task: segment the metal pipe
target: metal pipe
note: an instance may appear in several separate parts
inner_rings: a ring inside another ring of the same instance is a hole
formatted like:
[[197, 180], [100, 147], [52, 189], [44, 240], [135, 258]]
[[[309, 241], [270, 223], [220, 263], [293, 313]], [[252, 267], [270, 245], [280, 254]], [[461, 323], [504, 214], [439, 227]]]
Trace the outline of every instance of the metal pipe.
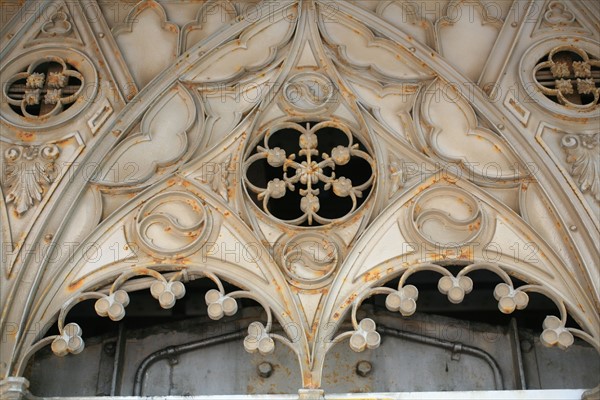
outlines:
[[113, 372], [111, 382], [111, 396], [120, 395], [121, 385], [121, 381], [123, 369], [123, 363], [125, 352], [126, 341], [125, 328], [125, 322], [121, 321], [119, 325], [116, 345], [115, 354], [113, 365]]
[[143, 386], [143, 382], [146, 371], [152, 364], [160, 360], [184, 353], [211, 346], [216, 345], [243, 338], [247, 335], [247, 330], [243, 329], [236, 332], [200, 340], [184, 344], [166, 347], [151, 354], [143, 360], [137, 370], [135, 375], [133, 395], [136, 396], [140, 396]]
[[[377, 330], [382, 334], [449, 350], [453, 352], [458, 352], [470, 355], [485, 361], [493, 372], [495, 390], [503, 390], [503, 380], [501, 371], [495, 359], [488, 353], [478, 348], [460, 343], [456, 343], [414, 333], [403, 331], [385, 326], [386, 325], [379, 325]], [[247, 333], [245, 329], [239, 331], [224, 335], [209, 338], [180, 345], [172, 346], [156, 351], [144, 359], [138, 368], [135, 375], [133, 395], [140, 396], [143, 386], [143, 381], [146, 372], [151, 365], [160, 360], [199, 349], [243, 338]]]
[[455, 352], [459, 352], [473, 356], [483, 360], [489, 365], [493, 372], [496, 390], [503, 390], [503, 378], [499, 366], [493, 357], [488, 353], [478, 348], [460, 343], [455, 343], [427, 336], [420, 335], [415, 333], [407, 332], [388, 327], [383, 325], [379, 325], [376, 330], [382, 334], [383, 334], [412, 341], [446, 349]]

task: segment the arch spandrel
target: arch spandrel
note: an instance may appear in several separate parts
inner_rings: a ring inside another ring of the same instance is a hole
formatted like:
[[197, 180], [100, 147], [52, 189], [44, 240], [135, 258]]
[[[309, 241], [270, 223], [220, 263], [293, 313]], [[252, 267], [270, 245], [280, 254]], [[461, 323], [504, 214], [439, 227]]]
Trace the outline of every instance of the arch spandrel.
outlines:
[[[178, 48], [189, 48], [169, 68], [160, 73], [113, 119], [99, 128], [88, 157], [99, 165], [92, 179], [83, 179], [83, 169], [74, 170], [75, 179], [49, 198], [72, 200], [72, 213], [90, 222], [77, 229], [58, 213], [69, 208], [57, 201], [50, 204], [60, 228], [46, 241], [64, 243], [76, 238], [82, 241], [72, 254], [25, 260], [34, 282], [18, 282], [11, 290], [31, 291], [25, 303], [4, 311], [5, 321], [24, 311], [25, 328], [44, 327], [36, 336], [18, 333], [3, 344], [6, 377], [21, 375], [31, 354], [48, 344], [58, 356], [83, 350], [79, 326], [68, 324], [68, 311], [80, 301], [94, 301], [97, 314], [118, 321], [125, 316], [129, 292], [148, 289], [163, 308], [169, 308], [185, 294], [185, 281], [202, 278], [213, 280], [217, 289], [205, 297], [211, 319], [235, 314], [238, 298], [251, 298], [266, 310], [267, 320], [251, 324], [244, 345], [247, 351], [269, 354], [275, 346], [289, 346], [298, 357], [304, 389], [319, 389], [327, 353], [333, 345], [348, 338], [351, 350], [358, 352], [380, 346], [375, 321], [355, 317], [363, 300], [375, 295], [386, 295], [386, 308], [408, 317], [418, 308], [418, 289], [403, 282], [423, 269], [440, 273], [439, 289], [454, 304], [478, 288], [467, 274], [482, 268], [496, 273], [501, 281], [493, 293], [506, 315], [527, 306], [528, 293], [541, 293], [557, 304], [558, 316], [545, 318], [541, 340], [546, 345], [567, 348], [576, 336], [598, 348], [598, 269], [589, 259], [596, 253], [594, 224], [552, 166], [533, 170], [530, 165], [547, 165], [547, 156], [535, 150], [507, 109], [493, 102], [475, 85], [466, 94], [457, 82], [469, 82], [440, 55], [371, 12], [350, 3], [339, 3], [331, 16], [331, 5], [317, 0], [260, 5], [265, 16], [256, 20], [240, 18], [191, 47], [178, 42]], [[300, 144], [295, 154], [270, 145], [270, 140], [283, 128], [296, 132]], [[262, 160], [270, 166], [284, 171], [264, 179], [264, 187], [252, 182], [248, 174], [253, 161]], [[298, 217], [284, 218], [274, 212], [273, 202], [294, 192]], [[371, 177], [357, 185], [356, 169], [343, 167], [358, 158], [371, 168]], [[337, 129], [347, 139], [324, 150], [324, 129]], [[333, 199], [350, 199], [348, 212], [337, 214], [326, 206]], [[332, 332], [330, 324], [341, 324], [348, 317], [353, 330]], [[569, 223], [592, 229], [577, 232], [583, 240], [575, 244]], [[43, 333], [58, 319], [59, 335], [43, 338]], [[104, 255], [90, 260], [90, 243]], [[227, 260], [230, 247], [239, 249], [236, 261]], [[242, 290], [226, 294], [223, 281]], [[399, 277], [398, 290], [382, 285]], [[317, 260], [311, 244], [327, 241], [318, 251]], [[567, 327], [568, 315], [582, 328]], [[283, 327], [282, 334], [272, 331], [274, 321]], [[456, 276], [448, 266], [463, 266]], [[517, 288], [513, 277], [526, 283]], [[129, 174], [128, 163], [138, 168]], [[113, 242], [120, 244], [115, 256]]]

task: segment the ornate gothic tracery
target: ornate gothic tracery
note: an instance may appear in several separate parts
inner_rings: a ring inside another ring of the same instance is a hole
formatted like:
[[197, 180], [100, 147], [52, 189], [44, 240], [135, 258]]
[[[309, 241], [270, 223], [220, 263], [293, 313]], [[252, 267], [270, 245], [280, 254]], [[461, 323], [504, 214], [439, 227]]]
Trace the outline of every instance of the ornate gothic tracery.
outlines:
[[[592, 216], [598, 205], [598, 158], [589, 152], [598, 143], [593, 127], [598, 111], [598, 89], [589, 82], [595, 78], [592, 38], [557, 48], [547, 37], [522, 50], [523, 59], [513, 55], [514, 83], [519, 79], [519, 93], [546, 100], [535, 104], [513, 98], [499, 105], [478, 88], [467, 95], [457, 83], [464, 81], [443, 33], [457, 24], [447, 15], [439, 17], [434, 29], [420, 18], [399, 29], [384, 11], [398, 2], [383, 2], [374, 11], [337, 1], [334, 15], [327, 1], [288, 1], [258, 4], [256, 19], [240, 14], [215, 30], [205, 21], [219, 7], [240, 12], [228, 2], [207, 2], [198, 12], [197, 21], [180, 30], [157, 1], [143, 1], [109, 31], [106, 21], [91, 26], [82, 6], [61, 4], [48, 20], [31, 19], [27, 27], [33, 33], [4, 46], [2, 70], [13, 77], [4, 85], [2, 117], [3, 164], [22, 169], [2, 179], [3, 254], [2, 277], [3, 333], [11, 337], [2, 343], [2, 390], [23, 374], [30, 358], [47, 344], [57, 356], [82, 353], [86, 334], [68, 313], [77, 304], [92, 299], [97, 316], [119, 321], [126, 316], [131, 292], [145, 289], [167, 310], [186, 295], [186, 282], [206, 278], [215, 286], [203, 296], [211, 320], [236, 315], [241, 299], [252, 299], [265, 310], [265, 320], [250, 322], [243, 344], [246, 351], [268, 356], [281, 344], [298, 356], [303, 388], [316, 395], [322, 386], [323, 366], [332, 347], [345, 340], [355, 353], [377, 348], [382, 343], [376, 320], [357, 316], [365, 299], [383, 294], [386, 308], [409, 318], [419, 307], [419, 287], [405, 281], [422, 270], [439, 274], [438, 290], [456, 305], [478, 287], [468, 274], [478, 270], [492, 271], [501, 280], [490, 295], [497, 299], [499, 312], [509, 314], [528, 307], [530, 293], [541, 293], [555, 303], [559, 313], [545, 318], [539, 339], [547, 347], [569, 348], [577, 337], [597, 348], [600, 335], [597, 254], [598, 221]], [[145, 28], [132, 21], [159, 21], [160, 43], [172, 57], [167, 65], [124, 67], [138, 51], [130, 47]], [[572, 26], [571, 43], [586, 28], [562, 2], [546, 2], [536, 32]], [[566, 166], [550, 164], [543, 125], [550, 120], [546, 108], [559, 111], [577, 122], [567, 128], [552, 146], [567, 153]], [[505, 22], [480, 11], [477, 15], [494, 31]], [[40, 50], [58, 37], [76, 48]], [[223, 245], [240, 245], [240, 257], [231, 262]], [[38, 258], [23, 250], [38, 242], [47, 246]], [[566, 64], [553, 58], [566, 50], [579, 56]], [[37, 71], [44, 62], [62, 66], [62, 71]], [[291, 214], [272, 205], [275, 200], [296, 207]], [[79, 243], [67, 254], [58, 252], [63, 243]], [[53, 105], [33, 115], [31, 105]], [[56, 320], [59, 334], [44, 336]], [[330, 330], [350, 319], [351, 329]], [[100, 257], [90, 257], [90, 244], [100, 249]], [[120, 56], [106, 64], [108, 49]], [[260, 161], [269, 173], [252, 171]], [[227, 293], [224, 281], [240, 288]], [[130, 80], [136, 86], [124, 88], [117, 83]], [[549, 70], [555, 87], [544, 84]], [[576, 85], [581, 104], [572, 103]], [[33, 325], [41, 327], [35, 335], [26, 335]], [[568, 186], [572, 180], [580, 191], [575, 195]], [[403, 30], [416, 30], [418, 41]], [[514, 253], [515, 246], [534, 251]], [[532, 128], [537, 139], [525, 139]], [[398, 278], [396, 289], [385, 285]], [[569, 326], [570, 316], [580, 327]]]

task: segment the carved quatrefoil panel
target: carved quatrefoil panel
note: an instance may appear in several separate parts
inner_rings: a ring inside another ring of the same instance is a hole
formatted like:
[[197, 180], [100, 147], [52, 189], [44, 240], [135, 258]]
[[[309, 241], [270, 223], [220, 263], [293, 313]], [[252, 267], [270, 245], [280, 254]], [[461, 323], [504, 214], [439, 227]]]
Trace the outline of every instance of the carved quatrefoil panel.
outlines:
[[282, 222], [293, 225], [310, 226], [325, 225], [352, 215], [361, 205], [370, 194], [375, 180], [375, 161], [361, 142], [356, 139], [345, 125], [331, 121], [318, 122], [285, 122], [274, 126], [261, 137], [262, 144], [256, 145], [253, 150], [247, 157], [244, 164], [244, 183], [251, 198], [266, 214]]
[[7, 63], [6, 67], [2, 69], [1, 73], [6, 79], [2, 86], [2, 118], [18, 128], [41, 129], [57, 125], [75, 116], [94, 100], [97, 89], [97, 74], [92, 62], [83, 54], [71, 49], [48, 48], [43, 50], [32, 50]]
[[600, 75], [600, 56], [597, 43], [582, 39], [565, 37], [560, 39], [566, 44], [556, 46], [557, 41], [553, 39], [546, 40], [538, 43], [525, 52], [521, 60], [520, 67], [521, 80], [527, 93], [539, 104], [553, 112], [574, 117], [586, 117], [597, 116], [600, 111], [600, 87], [597, 82]]
[[563, 46], [553, 49], [535, 68], [535, 77], [537, 86], [547, 98], [565, 106], [589, 109], [595, 107], [598, 103], [600, 85], [593, 79], [600, 76], [600, 61], [590, 56], [587, 52], [574, 46]]

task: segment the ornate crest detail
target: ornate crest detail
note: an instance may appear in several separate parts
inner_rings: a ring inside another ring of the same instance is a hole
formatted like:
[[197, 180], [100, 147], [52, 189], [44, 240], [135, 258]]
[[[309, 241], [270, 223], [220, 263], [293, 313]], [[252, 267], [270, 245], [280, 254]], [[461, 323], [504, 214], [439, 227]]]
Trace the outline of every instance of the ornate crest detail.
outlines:
[[19, 216], [28, 211], [35, 203], [39, 203], [47, 192], [50, 184], [55, 180], [56, 176], [55, 162], [60, 154], [59, 148], [54, 144], [45, 144], [47, 145], [33, 146], [12, 145], [4, 151], [4, 168], [6, 179], [4, 184], [8, 189], [5, 202], [14, 204], [16, 215]]
[[600, 133], [593, 134], [570, 134], [563, 137], [561, 144], [567, 155], [566, 161], [571, 165], [571, 173], [575, 179], [583, 193], [589, 192], [597, 201], [600, 201], [600, 161], [598, 157], [600, 138]]

